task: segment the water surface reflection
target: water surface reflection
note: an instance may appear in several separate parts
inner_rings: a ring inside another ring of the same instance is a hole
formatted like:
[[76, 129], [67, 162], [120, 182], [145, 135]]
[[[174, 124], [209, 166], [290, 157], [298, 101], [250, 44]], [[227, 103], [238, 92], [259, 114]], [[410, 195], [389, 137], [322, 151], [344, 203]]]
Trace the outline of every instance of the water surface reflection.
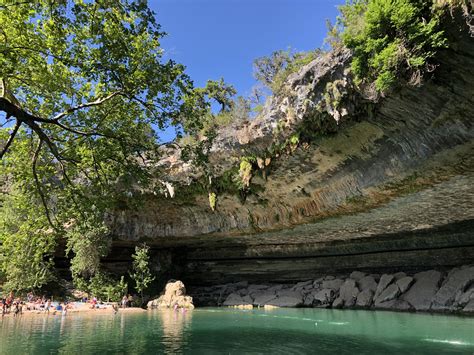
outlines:
[[387, 354], [412, 353], [420, 354], [449, 353], [473, 354], [474, 350], [474, 322], [472, 318], [466, 318], [438, 315], [380, 312], [302, 309], [248, 310], [216, 309], [197, 309], [185, 312], [165, 311], [153, 311], [137, 314], [126, 313], [110, 314], [71, 314], [65, 317], [45, 315], [19, 318], [7, 317], [0, 321], [0, 354], [37, 354], [50, 353], [73, 354], [102, 354], [131, 353], [135, 354], [216, 353], [259, 353], [304, 354], [316, 352], [320, 354], [347, 353]]

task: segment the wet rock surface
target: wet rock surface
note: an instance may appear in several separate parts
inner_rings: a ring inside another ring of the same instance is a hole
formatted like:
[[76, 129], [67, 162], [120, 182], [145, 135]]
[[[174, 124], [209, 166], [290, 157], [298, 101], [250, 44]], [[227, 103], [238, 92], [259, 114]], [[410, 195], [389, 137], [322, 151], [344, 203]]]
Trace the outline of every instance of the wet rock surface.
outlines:
[[[369, 275], [365, 276], [360, 272], [358, 281], [354, 280], [354, 274], [331, 276], [329, 280], [324, 281], [325, 277], [292, 284], [259, 284], [235, 283], [224, 285], [191, 288], [191, 293], [198, 306], [228, 306], [235, 307], [252, 305], [256, 307], [311, 307], [349, 309], [378, 309], [400, 311], [444, 312], [462, 314], [474, 314], [474, 264], [443, 271], [429, 270], [410, 275], [406, 273], [383, 274], [380, 278], [379, 285], [380, 293], [374, 298], [375, 278]], [[328, 285], [326, 281], [337, 281], [339, 288], [323, 288]]]

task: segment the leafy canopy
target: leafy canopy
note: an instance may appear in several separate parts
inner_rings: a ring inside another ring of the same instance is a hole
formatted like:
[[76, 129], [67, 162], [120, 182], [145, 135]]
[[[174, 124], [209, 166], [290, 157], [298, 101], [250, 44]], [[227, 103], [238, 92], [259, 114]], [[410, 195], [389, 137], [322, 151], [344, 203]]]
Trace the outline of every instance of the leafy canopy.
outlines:
[[[200, 115], [207, 110], [208, 103], [198, 97], [182, 65], [164, 59], [160, 43], [163, 33], [146, 1], [138, 0], [40, 1], [0, 1], [0, 178], [4, 195], [1, 200], [0, 221], [17, 219], [0, 225], [2, 269], [8, 280], [19, 278], [11, 251], [25, 248], [15, 253], [23, 257], [32, 253], [30, 244], [36, 245], [31, 272], [48, 270], [55, 240], [66, 237], [68, 250], [76, 255], [72, 267], [74, 274], [85, 277], [97, 273], [98, 261], [106, 252], [110, 233], [104, 223], [108, 211], [128, 201], [138, 186], [153, 189], [151, 176], [157, 176], [150, 161], [157, 158], [158, 137], [155, 130], [170, 125], [191, 134], [201, 128]], [[51, 278], [45, 276], [15, 287], [39, 287]]]

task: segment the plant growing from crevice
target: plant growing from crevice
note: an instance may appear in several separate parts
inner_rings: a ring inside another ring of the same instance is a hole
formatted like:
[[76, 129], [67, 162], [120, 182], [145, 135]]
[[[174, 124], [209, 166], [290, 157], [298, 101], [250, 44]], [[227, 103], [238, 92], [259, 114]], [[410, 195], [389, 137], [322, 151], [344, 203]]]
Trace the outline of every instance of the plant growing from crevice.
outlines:
[[209, 205], [212, 211], [215, 211], [216, 207], [217, 200], [217, 196], [215, 192], [210, 192], [209, 195]]
[[239, 168], [239, 172], [238, 177], [240, 181], [239, 186], [240, 186], [242, 190], [246, 189], [250, 186], [250, 182], [252, 178], [253, 165], [252, 164], [256, 162], [256, 158], [248, 156], [249, 157], [242, 157], [240, 163]]

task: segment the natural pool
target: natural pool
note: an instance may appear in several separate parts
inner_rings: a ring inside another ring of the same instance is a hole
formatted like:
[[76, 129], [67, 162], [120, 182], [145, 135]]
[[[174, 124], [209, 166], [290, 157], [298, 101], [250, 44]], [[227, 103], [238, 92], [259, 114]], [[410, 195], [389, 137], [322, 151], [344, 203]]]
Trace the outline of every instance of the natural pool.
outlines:
[[82, 354], [155, 354], [159, 353], [226, 354], [256, 353], [275, 354], [306, 354], [310, 353], [325, 354], [405, 354], [474, 353], [474, 319], [451, 316], [386, 312], [310, 309], [242, 310], [217, 308], [202, 308], [184, 313], [171, 311], [153, 311], [137, 314], [71, 314], [65, 317], [57, 316], [24, 316], [18, 319], [7, 317], [0, 320], [0, 354], [49, 354], [53, 353]]

